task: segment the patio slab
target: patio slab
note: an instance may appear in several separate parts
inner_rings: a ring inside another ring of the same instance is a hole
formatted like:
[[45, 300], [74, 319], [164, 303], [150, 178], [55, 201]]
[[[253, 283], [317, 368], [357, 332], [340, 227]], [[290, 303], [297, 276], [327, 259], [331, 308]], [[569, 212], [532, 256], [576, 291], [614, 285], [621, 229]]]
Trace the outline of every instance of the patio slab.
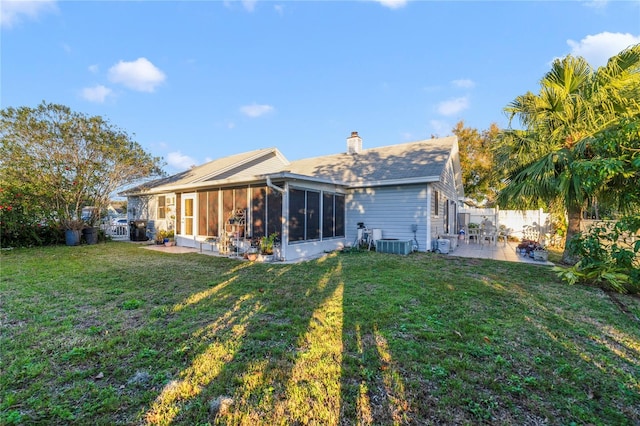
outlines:
[[448, 252], [452, 256], [489, 259], [504, 261], [524, 263], [540, 265], [553, 266], [553, 262], [535, 260], [527, 256], [521, 255], [516, 252], [517, 243], [511, 242], [498, 242], [495, 244], [489, 244], [467, 243], [463, 242], [457, 246], [455, 250]]
[[149, 250], [158, 251], [173, 254], [194, 253], [199, 251], [194, 248], [179, 246], [169, 246], [167, 247], [163, 245], [154, 245], [149, 244], [142, 247]]
[[[462, 242], [454, 250], [449, 252], [448, 256], [453, 256], [473, 258], [490, 259], [504, 261], [525, 263], [539, 265], [554, 266], [553, 262], [545, 261], [538, 261], [526, 256], [520, 255], [516, 253], [517, 243], [512, 242], [492, 244], [488, 244], [466, 243]], [[166, 247], [162, 245], [155, 245], [149, 244], [141, 246], [146, 249], [163, 252], [170, 254], [197, 253], [208, 255], [241, 258], [229, 255], [219, 255], [218, 253], [204, 250], [201, 252], [196, 248], [177, 246]]]

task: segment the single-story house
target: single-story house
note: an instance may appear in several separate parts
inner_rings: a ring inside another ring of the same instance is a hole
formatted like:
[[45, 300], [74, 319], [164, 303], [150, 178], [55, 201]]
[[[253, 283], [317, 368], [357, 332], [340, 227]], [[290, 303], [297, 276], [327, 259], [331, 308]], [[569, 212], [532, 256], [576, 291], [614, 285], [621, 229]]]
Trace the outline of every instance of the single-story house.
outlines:
[[247, 246], [250, 241], [266, 235], [277, 234], [279, 243], [276, 255], [281, 260], [293, 261], [312, 257], [322, 253], [353, 245], [364, 228], [377, 231], [377, 238], [411, 241], [413, 250], [429, 251], [439, 235], [456, 234], [458, 201], [463, 195], [457, 137], [453, 136], [367, 149], [362, 148], [362, 138], [354, 131], [347, 139], [345, 153], [292, 161], [288, 161], [277, 148], [260, 149], [214, 160], [178, 174], [129, 189], [120, 194], [128, 198], [128, 219], [149, 221], [151, 232], [160, 229], [174, 229], [177, 246], [201, 247], [203, 241], [209, 242], [212, 250], [223, 250], [230, 239], [234, 247]]

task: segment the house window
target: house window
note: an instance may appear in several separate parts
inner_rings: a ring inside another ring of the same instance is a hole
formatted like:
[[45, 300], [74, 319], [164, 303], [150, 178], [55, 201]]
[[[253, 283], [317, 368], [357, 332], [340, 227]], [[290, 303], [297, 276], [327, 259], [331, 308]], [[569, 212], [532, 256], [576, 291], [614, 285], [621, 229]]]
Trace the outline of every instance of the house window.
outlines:
[[289, 195], [289, 238], [292, 242], [296, 241], [315, 240], [320, 239], [320, 193], [316, 191], [309, 191], [298, 189], [291, 189]]
[[282, 218], [283, 198], [281, 193], [269, 188], [267, 194], [267, 219], [266, 221], [267, 225], [266, 234], [270, 235], [274, 233], [281, 235], [282, 229]]
[[166, 196], [159, 196], [158, 199], [158, 203], [157, 218], [160, 219], [165, 219], [166, 217]]
[[265, 236], [266, 213], [267, 205], [266, 187], [257, 187], [252, 189], [252, 195], [251, 200], [252, 212], [251, 217], [252, 221], [251, 226], [251, 235], [255, 238]]
[[335, 205], [335, 237], [345, 237], [345, 195], [334, 195]]
[[316, 240], [320, 239], [320, 193], [318, 192], [307, 191], [306, 218], [306, 240]]
[[344, 236], [344, 223], [345, 199], [343, 195], [298, 189], [291, 189], [289, 193], [289, 238], [291, 242], [316, 240]]
[[213, 190], [208, 192], [207, 230], [205, 235], [212, 236], [219, 236], [219, 220], [218, 216], [219, 208], [219, 190]]
[[344, 235], [344, 208], [345, 204], [343, 195], [328, 193], [323, 193], [322, 218], [322, 238], [343, 237]]
[[307, 191], [298, 189], [291, 189], [289, 193], [289, 241], [304, 241], [306, 238], [306, 211]]
[[230, 188], [222, 190], [223, 208], [223, 217], [224, 231], [230, 233], [238, 233], [241, 238], [245, 238], [246, 224], [242, 225], [232, 224], [230, 221], [235, 218], [238, 211], [245, 211], [246, 216], [247, 202], [247, 188]]
[[436, 191], [434, 191], [434, 215], [437, 216], [439, 215], [439, 193], [436, 189]]
[[251, 236], [255, 238], [275, 233], [281, 236], [282, 210], [282, 197], [280, 193], [266, 187], [256, 187], [252, 189], [251, 198]]
[[197, 220], [198, 218], [198, 235], [207, 235], [208, 209], [208, 192], [198, 192], [198, 204], [197, 202], [198, 213]]

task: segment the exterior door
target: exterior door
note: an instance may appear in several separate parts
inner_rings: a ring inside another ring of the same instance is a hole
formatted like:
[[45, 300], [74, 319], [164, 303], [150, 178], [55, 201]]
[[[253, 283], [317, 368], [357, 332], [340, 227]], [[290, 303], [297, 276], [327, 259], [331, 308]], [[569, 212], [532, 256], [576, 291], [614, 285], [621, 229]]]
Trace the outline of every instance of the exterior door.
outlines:
[[182, 211], [181, 226], [181, 236], [194, 236], [195, 232], [196, 216], [195, 218], [196, 211], [195, 206], [196, 194], [183, 194], [181, 204]]

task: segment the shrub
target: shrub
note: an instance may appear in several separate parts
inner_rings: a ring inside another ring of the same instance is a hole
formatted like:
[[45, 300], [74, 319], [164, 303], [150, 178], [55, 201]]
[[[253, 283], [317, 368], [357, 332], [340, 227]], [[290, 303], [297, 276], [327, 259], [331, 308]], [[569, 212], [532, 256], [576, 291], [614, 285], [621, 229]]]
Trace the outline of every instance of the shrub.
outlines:
[[637, 235], [640, 228], [640, 215], [632, 215], [623, 218], [610, 227], [604, 223], [592, 227], [585, 234], [579, 234], [570, 241], [570, 249], [580, 260], [571, 268], [554, 267], [559, 277], [570, 284], [582, 283], [596, 285], [604, 289], [624, 293], [640, 293], [640, 240]]
[[50, 245], [58, 244], [64, 241], [64, 233], [56, 223], [43, 219], [43, 213], [27, 194], [8, 186], [3, 186], [0, 190], [0, 244], [1, 248], [16, 247], [24, 247]]

